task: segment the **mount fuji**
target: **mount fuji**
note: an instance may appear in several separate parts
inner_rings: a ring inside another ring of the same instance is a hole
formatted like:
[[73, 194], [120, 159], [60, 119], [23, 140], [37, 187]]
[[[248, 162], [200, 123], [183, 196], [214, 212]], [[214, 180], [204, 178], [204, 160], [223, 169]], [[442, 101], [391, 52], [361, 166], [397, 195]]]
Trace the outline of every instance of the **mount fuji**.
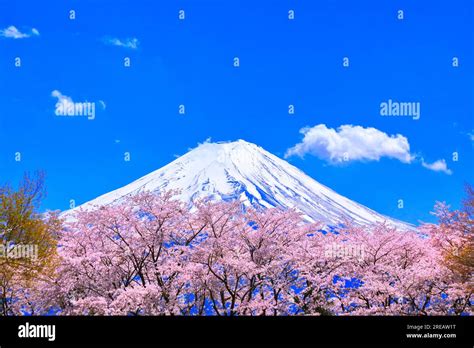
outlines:
[[159, 192], [169, 190], [179, 190], [176, 198], [188, 203], [191, 209], [196, 199], [205, 198], [215, 201], [239, 200], [246, 206], [252, 205], [266, 208], [275, 207], [286, 209], [293, 208], [302, 213], [307, 221], [320, 221], [328, 225], [336, 225], [346, 220], [362, 225], [377, 222], [384, 222], [402, 229], [414, 229], [411, 225], [382, 215], [337, 193], [313, 179], [294, 166], [254, 144], [241, 140], [233, 142], [211, 143], [202, 144], [165, 166], [121, 188], [115, 190], [63, 213], [68, 216], [78, 209], [90, 210], [95, 207], [117, 203], [124, 197], [143, 191]]

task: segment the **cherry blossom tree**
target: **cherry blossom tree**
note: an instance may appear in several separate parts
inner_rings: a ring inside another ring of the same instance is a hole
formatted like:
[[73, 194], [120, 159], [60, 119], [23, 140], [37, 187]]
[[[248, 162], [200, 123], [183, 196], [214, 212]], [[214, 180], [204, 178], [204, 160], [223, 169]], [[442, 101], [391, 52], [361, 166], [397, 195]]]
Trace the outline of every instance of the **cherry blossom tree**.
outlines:
[[293, 255], [308, 234], [317, 229], [317, 225], [304, 223], [300, 215], [293, 211], [284, 211], [276, 209], [256, 210], [252, 208], [242, 209], [238, 202], [200, 205], [196, 219], [206, 226], [206, 235], [203, 241], [190, 251], [189, 274], [194, 296], [200, 304], [198, 313], [202, 314], [207, 300], [216, 315], [278, 315], [291, 313], [293, 304], [290, 298], [294, 287], [299, 283], [299, 276]]
[[436, 265], [436, 250], [430, 247], [428, 238], [411, 231], [399, 231], [384, 224], [377, 224], [369, 227], [351, 226], [341, 230], [338, 239], [351, 250], [361, 250], [362, 253], [345, 257], [337, 271], [337, 278], [333, 281], [334, 285], [330, 298], [334, 301], [334, 311], [344, 314], [379, 315], [402, 315], [429, 314], [432, 309], [431, 299], [441, 296], [435, 286], [440, 279]]
[[472, 239], [472, 220], [466, 220], [464, 215], [456, 213], [454, 218], [446, 207], [439, 209], [440, 223], [423, 225], [420, 229], [401, 231], [387, 224], [359, 226], [348, 223], [331, 227], [318, 223], [309, 223], [294, 210], [244, 208], [240, 202], [197, 202], [192, 210], [174, 198], [174, 191], [160, 194], [142, 193], [125, 198], [115, 204], [77, 212], [73, 219], [65, 221], [59, 240], [58, 254], [61, 260], [55, 274], [27, 293], [20, 302], [35, 314], [48, 312], [52, 308], [62, 315], [216, 315], [220, 316], [253, 315], [454, 315], [472, 314], [472, 273], [460, 272], [448, 261], [453, 248], [464, 248], [469, 232]]
[[121, 204], [101, 207], [95, 210], [78, 212], [73, 222], [66, 223], [59, 248], [59, 253], [63, 260], [53, 284], [45, 284], [44, 291], [55, 305], [61, 308], [62, 314], [104, 315], [179, 314], [179, 304], [184, 285], [182, 278], [184, 264], [180, 261], [183, 256], [182, 247], [191, 234], [187, 232], [188, 213], [183, 204], [172, 199], [172, 192], [162, 195], [142, 194], [128, 198]]
[[437, 284], [438, 288], [444, 295], [444, 301], [440, 301], [436, 304], [438, 311], [444, 314], [453, 314], [472, 313], [472, 309], [474, 290], [474, 193], [471, 187], [467, 186], [467, 190], [468, 195], [463, 205], [463, 209], [451, 211], [446, 203], [437, 203], [434, 214], [438, 219], [438, 224], [425, 224], [422, 228], [423, 231], [431, 236], [431, 241], [433, 246], [438, 252], [437, 267], [443, 271], [443, 281]]

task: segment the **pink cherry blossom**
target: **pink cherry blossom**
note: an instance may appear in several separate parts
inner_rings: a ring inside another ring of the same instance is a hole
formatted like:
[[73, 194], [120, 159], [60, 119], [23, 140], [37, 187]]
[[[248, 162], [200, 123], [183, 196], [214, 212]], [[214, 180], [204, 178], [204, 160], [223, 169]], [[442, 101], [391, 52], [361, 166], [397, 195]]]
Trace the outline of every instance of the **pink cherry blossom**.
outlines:
[[387, 225], [357, 226], [347, 223], [333, 231], [323, 232], [323, 224], [306, 222], [297, 211], [244, 207], [238, 202], [229, 203], [198, 202], [195, 210], [189, 211], [183, 203], [173, 199], [174, 192], [161, 194], [141, 193], [115, 204], [77, 213], [74, 221], [66, 222], [60, 236], [59, 249], [61, 260], [54, 278], [41, 280], [38, 286], [20, 293], [17, 307], [39, 315], [54, 307], [60, 315], [216, 315], [223, 316], [246, 315], [444, 315], [472, 313], [472, 286], [457, 278], [444, 262], [446, 250], [457, 247], [464, 242], [465, 226], [459, 216], [455, 220], [446, 207], [439, 206], [440, 224], [425, 224], [417, 231], [400, 231]]

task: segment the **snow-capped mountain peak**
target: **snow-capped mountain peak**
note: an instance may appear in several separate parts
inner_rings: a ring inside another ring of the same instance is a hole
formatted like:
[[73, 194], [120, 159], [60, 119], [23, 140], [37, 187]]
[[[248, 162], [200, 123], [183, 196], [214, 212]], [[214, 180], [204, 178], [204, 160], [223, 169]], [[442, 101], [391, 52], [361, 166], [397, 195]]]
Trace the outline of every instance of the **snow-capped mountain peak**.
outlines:
[[294, 166], [254, 144], [241, 140], [231, 142], [211, 143], [207, 141], [165, 166], [123, 187], [101, 196], [76, 208], [90, 209], [95, 206], [111, 204], [128, 195], [144, 191], [158, 192], [166, 190], [179, 190], [177, 198], [192, 206], [197, 199], [204, 198], [215, 200], [239, 200], [245, 205], [256, 205], [267, 207], [295, 208], [304, 214], [305, 218], [311, 221], [320, 221], [333, 225], [348, 219], [358, 224], [386, 221], [391, 224], [407, 228], [406, 224], [386, 217], [368, 208], [338, 194], [305, 174]]

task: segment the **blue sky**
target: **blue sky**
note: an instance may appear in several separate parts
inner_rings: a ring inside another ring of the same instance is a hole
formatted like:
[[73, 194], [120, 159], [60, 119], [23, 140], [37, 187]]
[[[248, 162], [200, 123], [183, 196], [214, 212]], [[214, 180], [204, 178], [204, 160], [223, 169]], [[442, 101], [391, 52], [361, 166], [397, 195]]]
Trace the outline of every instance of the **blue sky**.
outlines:
[[[166, 164], [209, 137], [214, 141], [245, 139], [281, 157], [297, 144], [305, 145], [287, 160], [335, 191], [384, 214], [410, 222], [431, 221], [430, 212], [436, 200], [446, 201], [458, 208], [465, 182], [473, 183], [474, 86], [473, 63], [473, 1], [303, 1], [231, 1], [208, 0], [178, 1], [0, 1], [0, 182], [17, 183], [24, 172], [39, 169], [46, 171], [48, 194], [43, 209], [67, 209], [71, 198], [80, 204], [128, 183]], [[52, 96], [53, 91], [66, 100], [96, 103], [95, 118], [56, 116], [55, 110], [58, 99]], [[380, 103], [389, 101], [420, 103], [420, 118], [380, 116]], [[341, 163], [330, 158], [345, 149], [351, 151], [348, 161]], [[305, 138], [300, 131], [304, 127], [323, 130]], [[369, 126], [375, 129], [375, 141], [363, 139]], [[341, 125], [350, 125], [351, 134], [341, 133]], [[178, 113], [179, 104], [185, 104], [185, 116]], [[289, 104], [295, 105], [295, 115], [288, 115]], [[288, 10], [295, 10], [295, 19], [288, 20]], [[124, 152], [131, 152], [131, 162], [124, 161]], [[179, 9], [185, 10], [185, 20], [178, 19]], [[240, 58], [240, 67], [233, 67], [234, 56]], [[131, 67], [124, 67], [124, 57], [130, 57]], [[343, 67], [343, 57], [349, 57], [349, 67]], [[76, 19], [69, 19], [69, 10], [75, 10]], [[403, 10], [404, 20], [397, 19], [398, 10]], [[453, 67], [453, 57], [459, 57], [459, 66]], [[21, 67], [14, 66], [16, 57], [21, 58]], [[458, 152], [459, 160], [453, 162], [453, 152]], [[21, 152], [21, 161], [15, 161], [16, 152]], [[403, 209], [397, 208], [400, 198], [404, 203]]]

